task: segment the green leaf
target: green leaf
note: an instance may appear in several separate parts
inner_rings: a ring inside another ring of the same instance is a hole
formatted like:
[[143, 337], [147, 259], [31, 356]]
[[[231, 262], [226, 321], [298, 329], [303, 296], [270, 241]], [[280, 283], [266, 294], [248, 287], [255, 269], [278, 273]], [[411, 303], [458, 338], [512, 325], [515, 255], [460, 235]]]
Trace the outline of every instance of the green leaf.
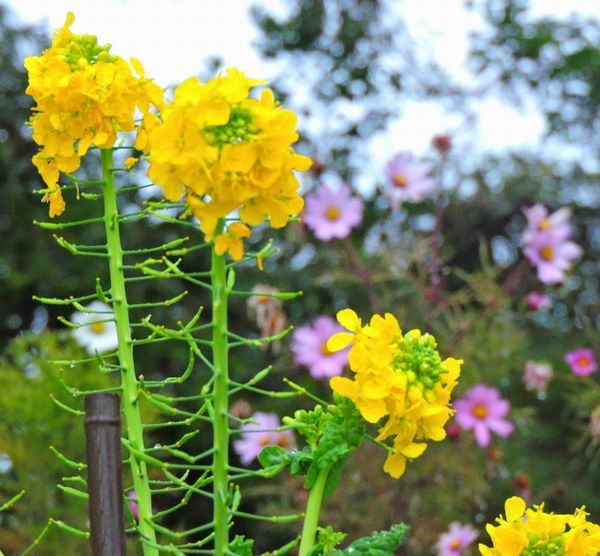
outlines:
[[344, 540], [347, 535], [344, 533], [334, 531], [332, 527], [328, 526], [325, 528], [318, 527], [317, 532], [317, 542], [309, 552], [308, 556], [326, 556], [330, 554], [335, 547]]
[[365, 424], [364, 420], [352, 402], [345, 398], [335, 396], [336, 405], [328, 406], [329, 419], [323, 421], [324, 425], [316, 448], [313, 453], [313, 462], [309, 469], [305, 483], [305, 488], [310, 488], [314, 485], [321, 470], [327, 467], [331, 467], [324, 491], [324, 496], [328, 496], [337, 486], [341, 477], [342, 467], [349, 454], [358, 448], [364, 439], [365, 431]]
[[310, 447], [306, 446], [300, 451], [296, 451], [289, 454], [291, 459], [290, 470], [293, 475], [298, 475], [303, 476], [307, 474], [309, 469], [312, 464], [313, 460], [313, 456]]
[[260, 463], [264, 469], [269, 471], [269, 477], [275, 476], [288, 466], [290, 462], [290, 455], [286, 450], [279, 446], [269, 445], [264, 448], [260, 453], [258, 457]]
[[229, 544], [229, 551], [239, 556], [253, 556], [253, 547], [254, 541], [251, 539], [245, 539], [245, 536], [237, 535]]
[[339, 551], [334, 551], [330, 554], [337, 556], [394, 556], [397, 550], [401, 544], [409, 528], [404, 524], [399, 524], [386, 531], [376, 532], [368, 536], [354, 542], [344, 549]]

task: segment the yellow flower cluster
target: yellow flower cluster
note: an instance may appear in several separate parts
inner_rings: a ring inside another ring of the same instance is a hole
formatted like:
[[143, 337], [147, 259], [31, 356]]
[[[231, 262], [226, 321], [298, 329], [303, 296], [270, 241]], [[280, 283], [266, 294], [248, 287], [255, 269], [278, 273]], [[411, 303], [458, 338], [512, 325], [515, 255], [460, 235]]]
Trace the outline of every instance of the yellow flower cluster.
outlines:
[[[163, 187], [166, 199], [178, 201], [183, 195], [190, 210], [199, 220], [208, 240], [212, 240], [219, 219], [236, 210], [243, 224], [255, 226], [267, 219], [272, 227], [280, 228], [286, 225], [290, 216], [299, 213], [303, 207], [303, 199], [297, 192], [299, 184], [292, 170], [306, 171], [312, 163], [309, 158], [296, 154], [291, 146], [298, 138], [296, 131], [296, 116], [292, 111], [279, 108], [270, 89], [263, 90], [260, 99], [249, 98], [250, 90], [263, 82], [248, 78], [234, 68], [203, 84], [196, 78], [190, 78], [176, 88], [173, 101], [162, 113], [162, 122], [148, 132], [150, 161], [149, 176], [155, 183]], [[241, 258], [243, 252], [237, 249], [229, 250], [233, 258]], [[229, 234], [238, 238], [236, 245], [241, 245], [239, 230]]]
[[[25, 64], [29, 78], [27, 93], [32, 96], [36, 104], [30, 121], [34, 141], [43, 148], [31, 159], [48, 187], [43, 200], [50, 203], [50, 216], [60, 215], [65, 207], [58, 181], [60, 172], [74, 172], [80, 165], [80, 160], [91, 146], [109, 148], [113, 146], [118, 132], [135, 130], [134, 112], [137, 106], [143, 114], [149, 114], [150, 105], [162, 107], [163, 90], [144, 76], [144, 70], [139, 60], [131, 59], [131, 66], [123, 58], [109, 54], [110, 45], [100, 46], [95, 36], [74, 34], [69, 30], [76, 17], [69, 12], [64, 26], [54, 33], [52, 45], [39, 56], [25, 58]], [[132, 66], [139, 77], [133, 75]]]
[[492, 548], [479, 544], [480, 553], [484, 556], [594, 556], [600, 554], [600, 526], [587, 521], [587, 515], [583, 508], [576, 510], [574, 514], [556, 514], [544, 512], [542, 505], [527, 509], [525, 501], [518, 497], [512, 497], [505, 502], [505, 519], [501, 516], [496, 519], [497, 525], [488, 524], [486, 529], [491, 538], [493, 544]]
[[450, 358], [441, 360], [435, 339], [431, 335], [412, 330], [403, 335], [396, 318], [387, 312], [384, 317], [375, 314], [365, 326], [352, 309], [344, 309], [337, 314], [337, 320], [350, 332], [340, 332], [330, 338], [326, 346], [332, 353], [352, 344], [348, 357], [350, 368], [355, 373], [354, 380], [334, 376], [329, 383], [334, 391], [352, 400], [367, 422], [376, 423], [387, 416], [387, 421], [379, 428], [378, 440], [383, 441], [390, 439], [392, 444], [383, 469], [396, 479], [403, 475], [408, 460], [418, 457], [426, 450], [426, 440], [440, 441], [446, 437], [444, 427], [452, 413], [450, 406], [450, 396], [460, 374], [461, 360]]

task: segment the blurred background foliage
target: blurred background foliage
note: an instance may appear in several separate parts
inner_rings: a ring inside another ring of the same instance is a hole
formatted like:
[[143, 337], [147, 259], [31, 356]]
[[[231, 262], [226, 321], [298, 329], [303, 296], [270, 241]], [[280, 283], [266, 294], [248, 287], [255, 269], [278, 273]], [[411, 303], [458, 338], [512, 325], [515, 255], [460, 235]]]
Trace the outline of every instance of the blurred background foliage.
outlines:
[[[258, 47], [265, 57], [281, 63], [281, 75], [272, 82], [298, 115], [303, 138], [299, 149], [317, 161], [304, 185], [307, 192], [338, 177], [351, 184], [358, 174], [372, 175], [363, 222], [348, 242], [319, 243], [302, 224], [292, 224], [282, 233], [259, 231], [250, 242], [258, 248], [272, 236], [281, 252], [267, 261], [264, 273], [249, 265], [238, 272], [239, 289], [250, 289], [259, 282], [287, 291], [303, 290], [305, 296], [285, 304], [288, 321], [296, 326], [349, 305], [365, 318], [374, 312], [374, 301], [397, 316], [405, 329], [417, 327], [434, 333], [444, 354], [466, 359], [459, 394], [481, 381], [498, 387], [514, 406], [510, 417], [518, 426], [513, 436], [481, 451], [467, 432], [429, 448], [397, 482], [382, 473], [383, 453], [367, 444], [351, 458], [338, 491], [326, 501], [321, 521], [349, 534], [350, 540], [403, 520], [412, 527], [402, 555], [427, 554], [451, 521], [472, 522], [480, 527], [500, 512], [504, 497], [518, 493], [535, 502], [546, 500], [553, 511], [569, 511], [585, 502], [596, 523], [600, 520], [598, 442], [587, 427], [590, 414], [600, 402], [597, 380], [576, 380], [563, 361], [564, 352], [583, 346], [599, 349], [600, 302], [598, 276], [600, 242], [598, 173], [600, 78], [599, 22], [578, 17], [533, 19], [526, 0], [472, 0], [466, 4], [483, 15], [485, 25], [470, 40], [471, 85], [461, 84], [421, 51], [388, 0], [295, 0], [282, 18], [257, 5], [252, 14], [261, 33]], [[61, 371], [44, 362], [59, 353], [62, 360], [78, 350], [56, 316], [70, 316], [58, 307], [41, 307], [31, 296], [83, 295], [92, 292], [96, 278], [108, 280], [102, 261], [71, 256], [31, 222], [46, 219], [46, 208], [32, 192], [42, 185], [29, 159], [35, 150], [25, 123], [29, 108], [22, 56], [42, 50], [48, 40], [46, 30], [17, 26], [0, 5], [0, 182], [2, 190], [0, 217], [0, 348], [6, 352], [0, 360], [0, 452], [8, 454], [13, 468], [0, 476], [0, 502], [24, 488], [28, 493], [14, 508], [0, 516], [0, 545], [7, 554], [15, 554], [34, 538], [50, 515], [85, 527], [82, 507], [56, 490], [56, 482], [69, 471], [47, 450], [51, 443], [74, 459], [83, 458], [82, 427], [75, 417], [61, 412], [48, 395], [65, 396], [58, 378]], [[547, 135], [535, 150], [490, 154], [468, 149], [468, 125], [453, 134], [454, 148], [444, 157], [432, 148], [428, 158], [444, 191], [442, 198], [390, 211], [365, 144], [402, 112], [408, 100], [430, 99], [467, 116], [474, 101], [492, 92], [517, 105], [533, 98], [545, 115]], [[574, 210], [577, 241], [586, 254], [562, 286], [547, 289], [553, 300], [551, 308], [533, 313], [525, 311], [525, 293], [543, 288], [520, 254], [520, 237], [525, 221], [520, 209], [538, 201], [553, 209], [566, 205]], [[266, 389], [279, 389], [287, 376], [326, 398], [329, 390], [295, 365], [285, 340], [280, 351], [234, 350], [231, 365], [241, 382], [271, 362], [275, 369], [265, 383]], [[307, 497], [296, 477], [284, 477], [246, 487], [242, 510], [266, 514], [302, 511]], [[147, 376], [176, 375], [186, 363], [186, 350], [178, 347], [140, 349], [138, 367]], [[182, 235], [180, 229], [148, 219], [140, 226], [123, 226], [126, 246], [160, 245]], [[526, 360], [551, 361], [557, 374], [544, 400], [524, 390], [521, 377]], [[273, 549], [295, 534], [294, 526], [239, 522], [238, 528], [256, 539], [257, 550]], [[186, 289], [175, 280], [132, 283], [131, 300], [167, 299]], [[196, 288], [180, 304], [157, 311], [153, 322], [187, 321], [208, 298]], [[242, 299], [232, 304], [232, 330], [238, 334], [256, 336], [259, 332]], [[251, 408], [285, 415], [309, 403], [245, 397]], [[56, 533], [35, 554], [83, 553], [83, 544]], [[91, 366], [68, 376], [71, 385], [86, 389], [109, 382]], [[171, 516], [171, 525], [191, 526], [211, 510], [201, 499], [184, 513]], [[98, 214], [95, 202], [67, 198], [72, 219]], [[91, 227], [83, 239], [73, 230], [66, 238], [98, 244], [103, 229]], [[206, 253], [201, 251], [185, 260], [188, 269], [208, 269]], [[199, 374], [176, 393], [195, 393], [204, 378]], [[201, 435], [189, 445], [194, 452], [206, 449], [209, 435]], [[145, 199], [133, 194], [125, 201], [136, 211]], [[169, 428], [151, 438], [158, 443], [169, 440]]]

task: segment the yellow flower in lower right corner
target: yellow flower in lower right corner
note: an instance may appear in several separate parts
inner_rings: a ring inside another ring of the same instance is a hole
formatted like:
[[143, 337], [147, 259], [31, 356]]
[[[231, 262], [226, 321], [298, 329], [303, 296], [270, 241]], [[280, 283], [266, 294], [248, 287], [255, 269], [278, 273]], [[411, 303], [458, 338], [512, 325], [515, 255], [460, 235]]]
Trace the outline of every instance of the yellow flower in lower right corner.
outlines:
[[348, 359], [354, 378], [333, 377], [330, 382], [331, 388], [337, 393], [352, 400], [366, 421], [376, 423], [387, 418], [379, 429], [378, 440], [391, 443], [384, 470], [396, 479], [404, 474], [407, 462], [420, 456], [427, 449], [427, 440], [440, 441], [446, 437], [444, 427], [453, 412], [450, 406], [450, 398], [460, 373], [461, 360], [450, 358], [442, 360], [437, 349], [437, 344], [433, 336], [414, 329], [404, 334], [393, 314], [374, 315], [365, 326], [352, 309], [344, 309], [337, 314], [338, 321], [349, 331], [337, 333], [328, 340], [327, 347], [331, 352], [339, 351], [351, 343]]
[[496, 519], [497, 525], [487, 524], [486, 529], [492, 540], [492, 547], [479, 544], [480, 554], [484, 556], [595, 556], [600, 554], [600, 526], [588, 521], [584, 507], [578, 509], [572, 514], [563, 514], [545, 513], [543, 504], [527, 509], [525, 501], [518, 497], [511, 497], [505, 503], [505, 517], [500, 516]]

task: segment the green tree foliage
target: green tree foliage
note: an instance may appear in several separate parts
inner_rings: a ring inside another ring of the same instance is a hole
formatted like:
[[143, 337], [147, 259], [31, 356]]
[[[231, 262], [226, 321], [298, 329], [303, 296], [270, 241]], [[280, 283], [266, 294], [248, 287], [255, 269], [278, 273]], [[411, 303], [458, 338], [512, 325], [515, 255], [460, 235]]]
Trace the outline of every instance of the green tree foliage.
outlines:
[[345, 176], [351, 175], [356, 161], [356, 149], [375, 132], [382, 129], [397, 110], [396, 102], [409, 97], [451, 95], [456, 91], [447, 75], [432, 61], [420, 58], [414, 47], [409, 31], [393, 9], [393, 3], [382, 0], [344, 0], [340, 2], [328, 2], [324, 0], [308, 0], [288, 3], [285, 18], [273, 17], [264, 8], [256, 7], [253, 11], [254, 18], [263, 33], [258, 45], [267, 58], [285, 59], [289, 62], [288, 68], [275, 82], [295, 105], [302, 108], [304, 117], [322, 118], [326, 108], [331, 126], [318, 136], [310, 137], [311, 145], [319, 160]]
[[597, 139], [600, 128], [600, 23], [595, 19], [574, 15], [565, 21], [550, 17], [531, 20], [528, 0], [496, 0], [488, 2], [471, 1], [484, 15], [488, 27], [474, 36], [472, 45], [471, 58], [475, 71], [481, 74], [482, 81], [496, 87], [499, 83], [517, 103], [526, 96], [534, 95], [539, 101], [549, 124], [549, 132], [564, 136], [568, 140], [580, 140], [584, 144], [591, 139], [594, 147], [598, 147]]
[[[87, 529], [87, 500], [74, 498], [63, 490], [72, 488], [85, 492], [85, 485], [62, 478], [78, 474], [60, 459], [59, 452], [73, 462], [85, 462], [84, 422], [82, 417], [67, 412], [57, 404], [64, 404], [79, 412], [83, 407], [83, 398], [73, 397], [61, 383], [80, 390], [115, 386], [109, 375], [97, 372], [97, 366], [93, 363], [73, 369], [66, 368], [47, 362], [52, 359], [81, 357], [82, 351], [67, 332], [61, 334], [45, 333], [41, 335], [25, 334], [13, 340], [0, 360], [0, 371], [2, 378], [2, 395], [0, 399], [0, 453], [7, 454], [12, 462], [12, 468], [8, 473], [0, 475], [0, 495], [3, 501], [24, 490], [25, 494], [10, 510], [2, 513], [2, 526], [0, 530], [0, 545], [6, 554], [18, 554], [32, 543], [50, 518], [60, 520], [80, 529]], [[85, 551], [85, 541], [54, 530], [33, 553], [42, 555], [79, 554]]]
[[37, 173], [29, 161], [35, 150], [25, 123], [29, 116], [30, 102], [23, 92], [27, 86], [27, 78], [22, 62], [23, 55], [42, 48], [46, 40], [38, 29], [11, 24], [10, 15], [5, 6], [0, 6], [0, 35], [2, 39], [0, 49], [0, 189], [2, 193], [2, 202], [0, 206], [0, 229], [3, 239], [0, 249], [0, 304], [2, 308], [0, 315], [0, 346], [5, 343], [7, 335], [12, 333], [23, 324], [27, 325], [31, 322], [35, 305], [31, 298], [37, 286], [46, 278], [47, 260], [46, 256], [47, 242], [34, 233], [33, 219], [41, 217], [44, 211], [35, 201], [33, 191], [38, 185]]

